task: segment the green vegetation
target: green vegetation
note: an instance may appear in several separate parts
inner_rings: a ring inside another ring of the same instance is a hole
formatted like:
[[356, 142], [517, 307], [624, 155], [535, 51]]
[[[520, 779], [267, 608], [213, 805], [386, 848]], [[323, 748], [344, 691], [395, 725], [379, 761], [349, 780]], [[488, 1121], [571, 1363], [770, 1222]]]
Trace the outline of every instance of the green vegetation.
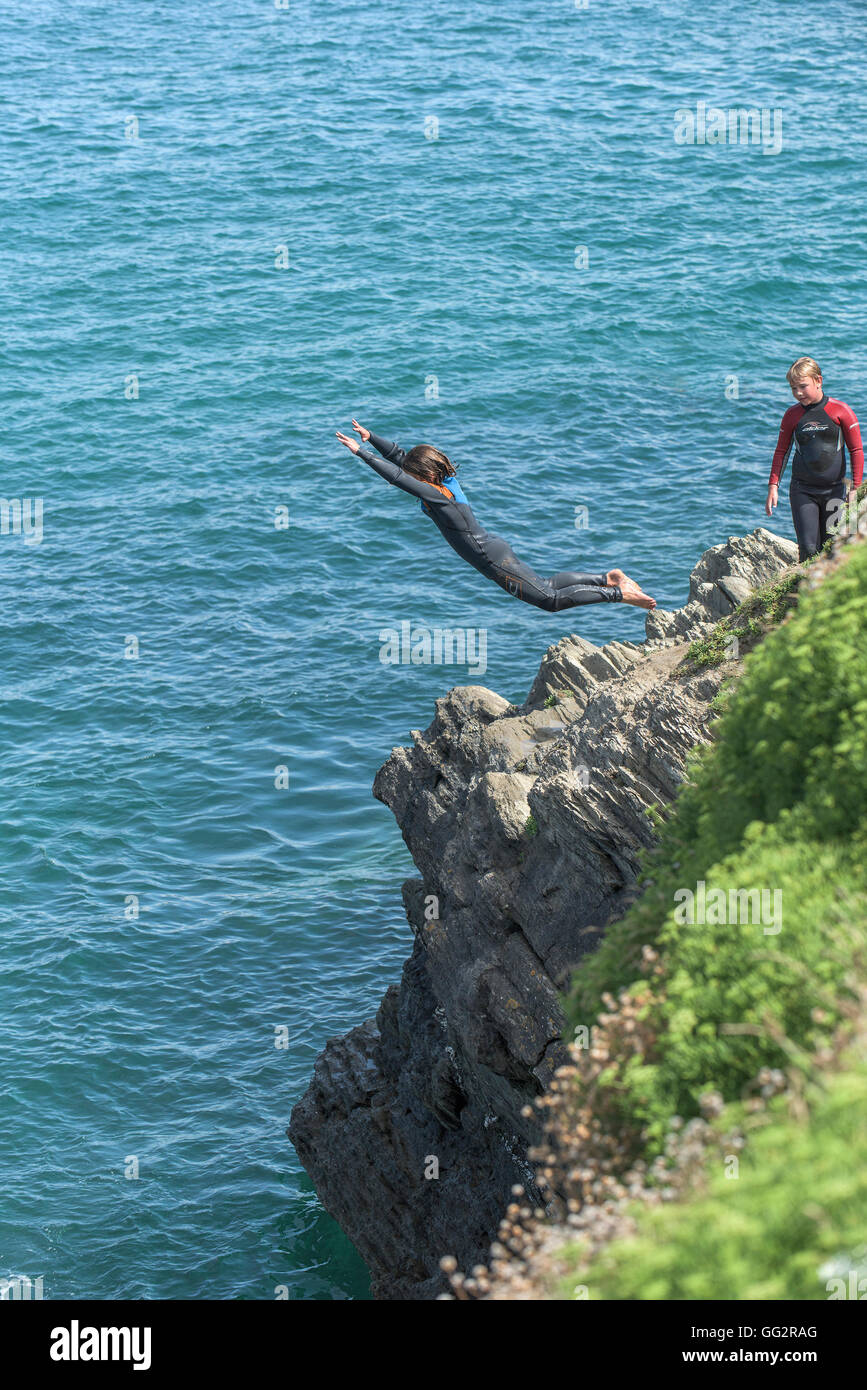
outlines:
[[558, 691], [549, 693], [545, 699], [543, 706], [545, 708], [551, 708], [574, 697], [574, 691], [567, 689], [562, 689]]
[[[816, 589], [801, 588], [794, 611], [789, 604], [804, 570], [767, 587], [718, 627], [726, 634], [755, 625], [766, 635], [745, 660], [742, 678], [719, 697], [715, 742], [690, 755], [687, 779], [669, 818], [657, 817], [658, 843], [642, 862], [642, 895], [575, 972], [567, 1003], [567, 1040], [579, 1024], [594, 1025], [603, 1051], [577, 1069], [572, 1104], [601, 1117], [623, 1166], [662, 1154], [672, 1119], [699, 1116], [701, 1095], [714, 1091], [724, 1108], [717, 1126], [727, 1129], [763, 1068], [780, 1069], [795, 1092], [776, 1098], [752, 1128], [736, 1178], [726, 1178], [719, 1154], [709, 1156], [702, 1179], [676, 1202], [638, 1205], [638, 1236], [613, 1239], [586, 1265], [583, 1245], [574, 1246], [574, 1268], [554, 1297], [571, 1297], [575, 1282], [587, 1284], [591, 1299], [829, 1298], [826, 1280], [854, 1269], [867, 1294], [867, 1172], [859, 1159], [867, 1142], [867, 1066], [862, 1041], [838, 1062], [840, 1039], [863, 1033], [867, 975], [867, 565], [867, 544], [840, 551], [840, 562]], [[712, 664], [725, 642], [713, 633], [695, 662]], [[686, 915], [687, 892], [694, 894], [695, 921]], [[722, 889], [717, 912], [710, 894]]]
[[784, 1097], [773, 1100], [764, 1127], [753, 1134], [738, 1159], [738, 1168], [721, 1156], [709, 1164], [704, 1179], [684, 1201], [645, 1209], [638, 1215], [636, 1236], [615, 1241], [584, 1265], [579, 1244], [563, 1253], [576, 1267], [552, 1292], [554, 1298], [572, 1299], [577, 1279], [586, 1286], [588, 1299], [708, 1300], [758, 1300], [847, 1298], [867, 1294], [867, 1169], [861, 1159], [867, 1147], [867, 1070], [862, 1063], [830, 1077], [811, 1102], [809, 1125], [787, 1114]]
[[732, 680], [724, 680], [720, 686], [717, 694], [710, 702], [710, 708], [715, 712], [720, 713], [727, 706], [736, 686], [736, 681]]
[[[797, 602], [797, 591], [804, 573], [795, 570], [772, 582], [755, 590], [748, 599], [717, 624], [709, 635], [692, 643], [688, 649], [682, 664], [689, 669], [715, 666], [751, 650], [770, 629], [778, 625]], [[738, 648], [733, 650], [735, 640]]]
[[534, 837], [538, 834], [539, 828], [538, 824], [534, 816], [531, 813], [527, 818], [524, 829], [526, 834], [530, 837]]
[[[867, 833], [861, 813], [867, 794], [867, 548], [857, 546], [822, 586], [803, 595], [791, 621], [772, 631], [747, 660], [743, 676], [718, 719], [716, 743], [691, 755], [687, 780], [670, 818], [660, 824], [658, 845], [646, 858], [640, 879], [646, 891], [576, 972], [567, 1007], [569, 1037], [577, 1024], [594, 1022], [602, 1007], [604, 993], [647, 984], [640, 969], [642, 947], [650, 945], [662, 956], [666, 973], [646, 1007], [659, 1035], [652, 1056], [612, 1064], [610, 1083], [616, 1089], [624, 1122], [660, 1138], [670, 1114], [697, 1115], [699, 1093], [711, 1085], [731, 1100], [762, 1065], [781, 1066], [814, 1047], [836, 1025], [854, 950], [850, 921], [863, 922], [867, 877]], [[782, 903], [782, 921], [707, 922], [690, 926], [677, 919], [675, 894], [700, 882], [725, 891], [758, 888]]]

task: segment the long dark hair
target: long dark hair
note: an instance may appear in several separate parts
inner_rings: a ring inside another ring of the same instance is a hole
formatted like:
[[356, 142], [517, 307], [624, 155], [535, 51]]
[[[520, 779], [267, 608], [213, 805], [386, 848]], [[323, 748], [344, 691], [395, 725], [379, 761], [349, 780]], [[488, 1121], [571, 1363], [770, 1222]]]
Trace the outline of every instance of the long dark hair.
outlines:
[[456, 468], [443, 452], [427, 444], [418, 444], [408, 451], [403, 462], [404, 469], [422, 480], [440, 487], [446, 478], [456, 476]]

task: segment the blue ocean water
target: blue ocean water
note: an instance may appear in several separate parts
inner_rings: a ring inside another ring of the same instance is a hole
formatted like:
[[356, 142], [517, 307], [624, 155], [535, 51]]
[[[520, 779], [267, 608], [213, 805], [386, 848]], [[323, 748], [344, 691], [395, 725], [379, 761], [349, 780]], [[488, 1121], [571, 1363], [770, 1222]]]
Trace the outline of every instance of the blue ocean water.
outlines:
[[[540, 570], [626, 568], [666, 608], [685, 601], [688, 572], [705, 547], [763, 524], [792, 537], [786, 492], [771, 523], [762, 509], [790, 361], [804, 352], [819, 358], [828, 391], [865, 413], [864, 5], [835, 0], [806, 15], [779, 0], [748, 0], [740, 6], [552, 0], [377, 0], [217, 0], [0, 5], [0, 378], [4, 498], [42, 500], [42, 527], [0, 536], [4, 594], [0, 1274], [43, 1278], [45, 1298], [363, 1299], [368, 1285], [361, 1259], [321, 1208], [284, 1132], [325, 1040], [368, 1018], [411, 947], [399, 887], [413, 867], [391, 815], [369, 792], [376, 769], [451, 685], [477, 681], [521, 701], [547, 645], [574, 630], [595, 641], [643, 636], [643, 616], [618, 604], [550, 615], [514, 601], [459, 562], [418, 508], [336, 444], [352, 417], [407, 445], [424, 439], [451, 454], [477, 516]], [[487, 668], [382, 663], [380, 633], [403, 624], [485, 629]], [[676, 143], [676, 111], [704, 104], [780, 111], [782, 145]]]

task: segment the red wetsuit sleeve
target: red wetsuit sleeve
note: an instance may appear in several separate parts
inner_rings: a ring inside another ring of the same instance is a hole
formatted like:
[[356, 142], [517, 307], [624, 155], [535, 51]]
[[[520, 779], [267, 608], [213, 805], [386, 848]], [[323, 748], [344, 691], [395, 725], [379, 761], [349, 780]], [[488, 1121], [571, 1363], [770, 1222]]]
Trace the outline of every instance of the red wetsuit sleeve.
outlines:
[[864, 457], [859, 423], [853, 411], [844, 402], [829, 400], [826, 409], [827, 413], [840, 424], [851, 461], [853, 486], [858, 487], [862, 481]]
[[776, 448], [774, 452], [769, 480], [769, 486], [778, 485], [786, 456], [791, 445], [794, 429], [798, 419], [803, 412], [803, 408], [799, 405], [788, 409], [783, 416]]

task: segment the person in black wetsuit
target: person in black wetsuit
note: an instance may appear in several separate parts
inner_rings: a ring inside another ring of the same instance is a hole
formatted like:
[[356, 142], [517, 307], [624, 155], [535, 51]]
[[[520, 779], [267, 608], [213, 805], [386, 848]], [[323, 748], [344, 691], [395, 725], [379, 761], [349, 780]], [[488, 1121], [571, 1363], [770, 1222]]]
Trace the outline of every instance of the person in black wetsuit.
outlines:
[[388, 482], [419, 498], [421, 508], [435, 523], [446, 540], [464, 560], [515, 597], [547, 611], [559, 611], [584, 604], [607, 601], [621, 601], [650, 610], [657, 605], [640, 587], [619, 569], [600, 574], [587, 574], [565, 571], [544, 579], [516, 556], [507, 541], [488, 532], [476, 521], [447, 455], [429, 445], [417, 445], [407, 453], [400, 446], [373, 433], [352, 420], [352, 424], [364, 444], [369, 441], [382, 457], [378, 458], [351, 437], [337, 431], [337, 438]]
[[[788, 371], [787, 378], [798, 403], [787, 410], [783, 417], [772, 463], [765, 510], [769, 517], [777, 504], [779, 481], [789, 455], [793, 452], [789, 494], [801, 562], [821, 551], [827, 537], [829, 525], [840, 519], [843, 501], [852, 503], [863, 476], [863, 450], [858, 420], [848, 405], [824, 394], [821, 370], [813, 358], [804, 357], [797, 360]], [[845, 478], [847, 449], [852, 467], [852, 489], [847, 489]]]

